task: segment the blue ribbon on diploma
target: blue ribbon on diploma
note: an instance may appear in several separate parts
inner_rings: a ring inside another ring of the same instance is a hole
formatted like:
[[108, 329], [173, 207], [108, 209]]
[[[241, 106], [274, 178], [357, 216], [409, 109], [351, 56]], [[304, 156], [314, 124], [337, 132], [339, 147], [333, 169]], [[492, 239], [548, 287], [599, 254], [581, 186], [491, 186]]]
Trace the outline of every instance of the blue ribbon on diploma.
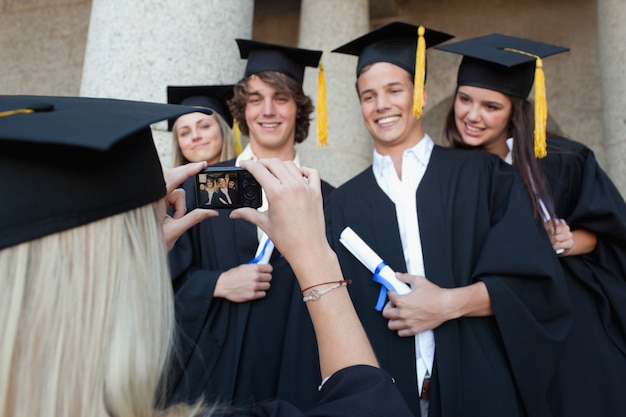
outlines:
[[386, 300], [387, 294], [386, 282], [380, 275], [380, 271], [387, 265], [385, 262], [381, 262], [376, 268], [372, 277], [373, 281], [381, 284], [381, 286], [377, 302], [375, 308], [377, 311], [381, 311], [383, 308]]
[[249, 264], [268, 263], [272, 252], [274, 248], [273, 244], [267, 235], [264, 235], [265, 238], [264, 241], [260, 242], [259, 248], [257, 250], [257, 255], [251, 260], [247, 263]]
[[342, 232], [340, 236], [340, 241], [367, 269], [373, 273], [372, 280], [382, 285], [375, 310], [380, 311], [383, 309], [387, 295], [387, 291], [392, 291], [399, 294], [406, 294], [411, 291], [410, 287], [396, 277], [394, 271], [354, 232], [350, 227], [346, 227]]

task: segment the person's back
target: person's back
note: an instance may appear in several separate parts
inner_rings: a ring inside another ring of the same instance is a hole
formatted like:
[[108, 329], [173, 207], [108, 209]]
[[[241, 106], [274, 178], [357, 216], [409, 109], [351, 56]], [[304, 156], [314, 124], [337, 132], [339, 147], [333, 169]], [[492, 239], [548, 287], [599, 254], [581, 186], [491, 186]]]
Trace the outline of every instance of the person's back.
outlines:
[[[157, 394], [164, 365], [168, 358], [174, 324], [170, 279], [167, 269], [160, 200], [167, 194], [162, 169], [149, 127], [150, 123], [187, 113], [187, 108], [155, 104], [103, 99], [30, 96], [0, 96], [0, 191], [6, 199], [0, 222], [0, 279], [3, 289], [0, 298], [0, 413], [3, 417], [22, 416], [147, 416], [156, 414]], [[45, 189], [29, 189], [30, 183], [46, 178]]]
[[[206, 167], [206, 162], [185, 165], [163, 172], [148, 124], [192, 111], [185, 107], [105, 99], [29, 96], [0, 96], [0, 193], [8, 198], [0, 217], [0, 282], [5, 290], [0, 297], [0, 417], [27, 415], [159, 417], [261, 416], [304, 417], [304, 413], [285, 401], [269, 401], [254, 407], [177, 403], [165, 409], [162, 399], [166, 366], [174, 338], [174, 310], [165, 254], [183, 231], [217, 212], [197, 209], [186, 212], [178, 184]], [[389, 375], [380, 368], [349, 299], [338, 262], [325, 237], [320, 178], [316, 171], [275, 160], [243, 163], [265, 189], [272, 206], [262, 213], [248, 207], [232, 212], [232, 217], [261, 225], [293, 266], [299, 284], [309, 293], [301, 298], [315, 324], [320, 354], [315, 360], [325, 378], [320, 390], [320, 401], [308, 414], [341, 417], [356, 415], [409, 417], [410, 413]], [[48, 187], [43, 191], [28, 185], [46, 177]], [[42, 193], [48, 198], [46, 205], [39, 205]], [[166, 213], [167, 206], [175, 208], [171, 216]], [[297, 220], [300, 229], [290, 228]]]

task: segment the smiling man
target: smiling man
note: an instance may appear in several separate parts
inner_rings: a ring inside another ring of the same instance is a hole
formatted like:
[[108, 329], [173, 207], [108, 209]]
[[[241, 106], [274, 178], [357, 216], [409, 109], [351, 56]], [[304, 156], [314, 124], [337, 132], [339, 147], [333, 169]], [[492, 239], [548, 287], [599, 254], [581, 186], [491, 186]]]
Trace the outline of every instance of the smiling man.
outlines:
[[[215, 222], [203, 222], [181, 238], [170, 256], [178, 320], [181, 331], [181, 358], [172, 371], [174, 386], [172, 399], [193, 401], [201, 395], [208, 401], [232, 402], [240, 405], [275, 398], [285, 399], [305, 411], [316, 403], [321, 378], [314, 332], [301, 292], [291, 268], [281, 254], [271, 249], [264, 261], [258, 262], [265, 237], [255, 226], [242, 220], [230, 220], [228, 211], [222, 211]], [[275, 158], [300, 164], [295, 145], [307, 139], [313, 106], [311, 99], [304, 94], [302, 87], [306, 65], [317, 68], [322, 52], [248, 40], [237, 39], [241, 57], [248, 60], [244, 76], [236, 85], [229, 107], [243, 134], [249, 136], [249, 143], [237, 159], [218, 164], [238, 166], [241, 160]], [[322, 191], [325, 196], [334, 188], [323, 181]]]
[[[428, 102], [423, 86], [425, 68], [416, 68], [416, 53], [449, 39], [450, 35], [402, 22], [392, 22], [332, 51], [357, 56], [357, 91], [364, 122], [374, 142], [373, 165], [331, 193], [327, 206], [328, 234], [346, 277], [352, 279], [350, 294], [382, 367], [392, 375], [416, 416], [445, 417], [548, 416], [547, 398], [554, 365], [570, 325], [569, 302], [558, 262], [540, 222], [535, 220], [528, 194], [524, 192], [520, 176], [494, 155], [436, 146], [423, 129], [421, 111]], [[381, 288], [372, 275], [340, 242], [341, 232], [349, 226], [397, 273], [413, 290], [405, 295], [391, 293], [382, 313], [375, 309]]]

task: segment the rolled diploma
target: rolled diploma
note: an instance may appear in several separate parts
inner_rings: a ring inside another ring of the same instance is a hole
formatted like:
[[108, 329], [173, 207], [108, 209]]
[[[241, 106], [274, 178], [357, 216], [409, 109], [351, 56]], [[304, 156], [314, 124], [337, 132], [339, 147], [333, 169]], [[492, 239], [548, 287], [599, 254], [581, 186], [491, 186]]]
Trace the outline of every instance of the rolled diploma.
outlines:
[[273, 243], [265, 233], [263, 233], [260, 240], [256, 253], [255, 258], [248, 262], [250, 264], [268, 264], [272, 254], [274, 247]]
[[[551, 217], [547, 209], [547, 208], [541, 198], [539, 198], [538, 201], [540, 207], [542, 211], [544, 223], [552, 219], [551, 218]], [[562, 248], [555, 250], [556, 254], [560, 254], [564, 252], [566, 250]]]
[[[383, 260], [349, 227], [346, 227], [340, 235], [340, 242], [366, 267], [374, 274], [379, 266], [383, 264]], [[405, 283], [397, 279], [393, 270], [385, 264], [377, 273], [381, 280], [381, 284], [385, 286], [388, 290], [393, 291], [398, 294], [406, 294], [411, 292], [411, 288]]]

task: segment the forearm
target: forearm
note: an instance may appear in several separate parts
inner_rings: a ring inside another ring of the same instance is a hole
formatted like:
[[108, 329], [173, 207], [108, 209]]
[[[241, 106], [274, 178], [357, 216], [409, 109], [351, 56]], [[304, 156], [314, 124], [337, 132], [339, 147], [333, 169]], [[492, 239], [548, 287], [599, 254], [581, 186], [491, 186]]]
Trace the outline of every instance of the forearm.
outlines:
[[460, 287], [447, 290], [447, 296], [446, 305], [450, 315], [450, 319], [462, 317], [480, 317], [492, 315], [493, 311], [489, 294], [485, 282], [479, 281], [468, 286]]
[[590, 253], [595, 250], [597, 243], [597, 238], [596, 234], [590, 231], [583, 229], [572, 230], [573, 239], [574, 243], [571, 249], [564, 252], [563, 256], [572, 256], [585, 254]]
[[[309, 300], [306, 304], [316, 332], [320, 358], [320, 365], [322, 376], [326, 377], [343, 368], [359, 364], [378, 366], [376, 358], [354, 308], [346, 287], [340, 286], [324, 294], [317, 300]], [[308, 267], [295, 271], [302, 289], [321, 283], [339, 281], [343, 279], [341, 270], [335, 253], [329, 248], [316, 256], [309, 257], [315, 262]], [[325, 284], [314, 287], [319, 291], [329, 288], [334, 284]], [[308, 289], [304, 295], [310, 295]]]

